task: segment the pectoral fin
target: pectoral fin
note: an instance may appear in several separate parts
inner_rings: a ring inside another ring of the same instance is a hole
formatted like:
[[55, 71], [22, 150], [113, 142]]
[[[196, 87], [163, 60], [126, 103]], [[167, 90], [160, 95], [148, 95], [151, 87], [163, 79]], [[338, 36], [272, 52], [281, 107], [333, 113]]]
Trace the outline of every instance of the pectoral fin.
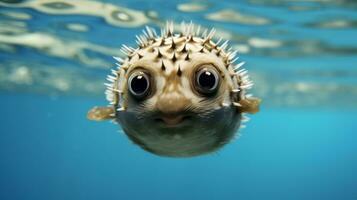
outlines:
[[260, 99], [251, 97], [252, 98], [241, 99], [239, 102], [239, 104], [242, 106], [238, 107], [238, 111], [252, 114], [259, 112], [259, 106], [261, 102], [261, 100]]
[[88, 111], [87, 116], [88, 119], [91, 120], [96, 121], [100, 121], [114, 119], [115, 117], [115, 111], [114, 107], [93, 107], [92, 109]]

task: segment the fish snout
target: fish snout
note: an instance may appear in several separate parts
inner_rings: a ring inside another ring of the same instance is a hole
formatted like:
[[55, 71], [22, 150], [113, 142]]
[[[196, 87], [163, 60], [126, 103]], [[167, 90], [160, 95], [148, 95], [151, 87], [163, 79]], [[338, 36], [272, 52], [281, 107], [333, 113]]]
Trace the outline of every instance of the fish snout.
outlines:
[[156, 106], [158, 113], [157, 117], [154, 119], [165, 124], [169, 126], [175, 126], [181, 124], [188, 119], [192, 117], [192, 116], [188, 111], [188, 109], [191, 105], [192, 104], [190, 100], [181, 95], [178, 95], [174, 93], [166, 93], [159, 98], [157, 103]]
[[167, 114], [161, 113], [163, 114], [159, 114], [155, 119], [156, 121], [161, 122], [167, 125], [168, 126], [175, 126], [179, 125], [188, 120], [191, 118], [191, 115], [183, 113], [175, 113]]

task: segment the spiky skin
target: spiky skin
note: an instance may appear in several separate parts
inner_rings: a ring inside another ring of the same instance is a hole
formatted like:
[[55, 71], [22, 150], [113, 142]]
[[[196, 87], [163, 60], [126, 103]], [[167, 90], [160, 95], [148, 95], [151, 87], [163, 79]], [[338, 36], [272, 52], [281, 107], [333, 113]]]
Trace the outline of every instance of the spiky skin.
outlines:
[[[192, 23], [187, 25], [183, 23], [181, 33], [174, 33], [173, 23], [167, 23], [166, 29], [162, 29], [160, 37], [155, 33], [154, 29], [147, 27], [143, 35], [137, 37], [138, 47], [134, 49], [123, 45], [122, 51], [126, 54], [126, 58], [115, 58], [119, 67], [109, 75], [106, 93], [108, 101], [115, 110], [110, 116], [121, 125], [124, 131], [131, 140], [146, 150], [159, 155], [181, 157], [199, 155], [215, 151], [231, 140], [239, 128], [244, 117], [243, 112], [253, 113], [258, 111], [259, 100], [252, 98], [247, 98], [246, 92], [253, 85], [248, 76], [247, 71], [241, 68], [244, 63], [243, 61], [235, 65], [237, 51], [227, 50], [228, 41], [221, 44], [221, 38], [217, 43], [212, 40], [215, 30], [200, 32], [200, 28], [195, 29]], [[215, 69], [219, 74], [219, 84], [216, 94], [209, 96], [203, 95], [196, 91], [194, 76], [202, 67]], [[150, 74], [150, 94], [144, 99], [139, 101], [132, 96], [128, 89], [128, 79], [131, 74], [138, 71]], [[158, 120], [161, 115], [167, 116], [184, 115], [188, 118], [178, 126], [172, 127]], [[102, 116], [103, 120], [109, 116]]]

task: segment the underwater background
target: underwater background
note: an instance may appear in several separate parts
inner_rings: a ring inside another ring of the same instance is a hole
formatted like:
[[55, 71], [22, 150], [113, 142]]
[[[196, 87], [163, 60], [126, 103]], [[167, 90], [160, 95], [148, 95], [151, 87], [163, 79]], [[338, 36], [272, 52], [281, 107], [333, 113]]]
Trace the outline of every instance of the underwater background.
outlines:
[[[106, 0], [101, 1], [39, 0], [35, 1], [13, 0], [0, 0], [0, 200], [25, 199], [47, 200], [134, 199], [202, 199], [206, 200], [215, 199], [357, 199], [357, 0], [255, 0], [195, 1], [122, 1]], [[167, 20], [174, 20], [178, 25], [182, 20], [218, 30], [216, 35], [230, 40], [232, 47], [239, 50], [240, 60], [244, 60], [255, 84], [252, 93], [263, 100], [260, 113], [252, 116], [245, 129], [240, 130], [241, 137], [227, 145], [217, 153], [193, 158], [169, 158], [156, 156], [142, 150], [132, 143], [114, 123], [95, 123], [86, 119], [86, 113], [93, 105], [107, 105], [104, 94], [106, 76], [115, 65], [112, 56], [121, 55], [120, 44], [135, 45], [135, 37], [147, 25], [159, 29]]]

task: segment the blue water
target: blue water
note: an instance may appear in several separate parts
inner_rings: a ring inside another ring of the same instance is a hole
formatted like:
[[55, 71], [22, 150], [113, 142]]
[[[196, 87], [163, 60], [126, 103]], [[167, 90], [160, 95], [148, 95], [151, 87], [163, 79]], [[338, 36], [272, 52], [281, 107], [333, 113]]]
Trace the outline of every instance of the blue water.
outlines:
[[[221, 199], [225, 200], [248, 199], [357, 199], [357, 64], [357, 4], [353, 1], [248, 1], [200, 2], [201, 10], [186, 10], [195, 6], [189, 1], [163, 1], [101, 1], [119, 8], [129, 9], [134, 12], [128, 16], [135, 21], [118, 20], [102, 16], [110, 11], [101, 8], [102, 12], [91, 14], [102, 4], [94, 1], [83, 1], [76, 6], [84, 10], [73, 12], [65, 8], [44, 9], [38, 1], [0, 1], [0, 200], [35, 199], [39, 200], [140, 199]], [[146, 23], [158, 29], [167, 19], [186, 20], [206, 26], [218, 28], [233, 45], [238, 45], [241, 51], [240, 57], [245, 61], [255, 83], [252, 93], [263, 99], [261, 111], [253, 116], [245, 129], [240, 131], [242, 136], [214, 154], [190, 158], [167, 158], [150, 154], [137, 147], [124, 135], [118, 126], [109, 122], [93, 122], [86, 119], [87, 110], [96, 105], [106, 105], [103, 82], [114, 62], [111, 56], [119, 54], [120, 43], [134, 45], [134, 34], [139, 34]], [[219, 21], [206, 16], [230, 9], [246, 17], [223, 16]], [[254, 41], [257, 37], [260, 41], [258, 45]], [[71, 5], [72, 1], [61, 1]], [[88, 9], [89, 3], [93, 9]]]
[[79, 98], [69, 98], [63, 97], [55, 99], [39, 96], [17, 94], [17, 95], [1, 95], [1, 130], [0, 141], [1, 171], [0, 175], [1, 199], [173, 199], [356, 199], [357, 195], [356, 185], [357, 169], [355, 112], [321, 111], [313, 111], [297, 109], [264, 109], [244, 130], [241, 138], [224, 148], [216, 154], [207, 156], [181, 159], [164, 158], [149, 154], [136, 147], [122, 134], [117, 132], [117, 127], [110, 123], [94, 123], [85, 119], [86, 109], [102, 101]]

